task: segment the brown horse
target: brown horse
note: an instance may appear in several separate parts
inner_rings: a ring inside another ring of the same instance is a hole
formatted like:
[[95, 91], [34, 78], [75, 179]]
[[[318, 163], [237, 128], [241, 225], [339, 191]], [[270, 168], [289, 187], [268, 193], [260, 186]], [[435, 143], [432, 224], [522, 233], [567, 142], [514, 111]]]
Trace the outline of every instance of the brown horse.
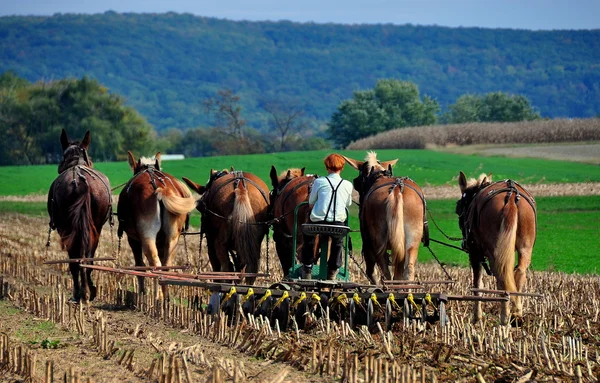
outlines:
[[[268, 214], [269, 198], [267, 185], [258, 177], [250, 173], [239, 171], [217, 171], [211, 170], [209, 181], [204, 187], [184, 177], [184, 181], [202, 197], [197, 201], [197, 208], [201, 213], [201, 231], [206, 237], [210, 262], [214, 271], [230, 272], [235, 271], [244, 271], [248, 273], [257, 273], [260, 261], [261, 244], [268, 231]], [[254, 283], [255, 277], [247, 277], [246, 281], [250, 284]], [[233, 263], [229, 260], [232, 255]]]
[[[161, 170], [160, 153], [157, 153], [154, 160], [142, 157], [137, 163], [132, 153], [128, 151], [128, 161], [134, 175], [123, 188], [119, 196], [117, 212], [119, 220], [119, 239], [123, 232], [127, 233], [127, 237], [134, 256], [136, 266], [144, 266], [144, 254], [150, 266], [171, 266], [172, 260], [180, 234], [184, 229], [188, 215], [195, 207], [196, 203], [189, 189], [179, 180]], [[144, 279], [138, 276], [139, 292], [144, 293]], [[167, 292], [165, 285], [162, 292], [157, 290], [157, 298], [161, 299]]]
[[[461, 199], [457, 202], [456, 212], [459, 216], [459, 225], [463, 234], [463, 248], [468, 251], [473, 272], [473, 284], [476, 289], [481, 287], [482, 277], [482, 268], [489, 261], [492, 275], [496, 277], [497, 288], [511, 292], [521, 292], [526, 282], [526, 271], [531, 261], [532, 252], [536, 237], [536, 205], [533, 196], [515, 181], [505, 180], [493, 183], [490, 175], [483, 174], [477, 179], [467, 179], [463, 172], [460, 172], [458, 181], [462, 195]], [[501, 305], [501, 324], [508, 324], [510, 317], [510, 301]], [[515, 317], [522, 317], [522, 303], [519, 296], [511, 296], [510, 300], [515, 308]], [[481, 302], [475, 302], [473, 321], [481, 320]], [[515, 269], [515, 249], [518, 253], [518, 263]], [[526, 201], [520, 203], [521, 198]]]
[[428, 233], [425, 217], [425, 200], [421, 188], [411, 179], [404, 177], [394, 177], [391, 168], [398, 160], [383, 162], [377, 160], [376, 153], [370, 151], [363, 162], [344, 157], [349, 164], [360, 172], [358, 177], [354, 181], [354, 187], [360, 195], [360, 209], [359, 214], [361, 234], [363, 245], [363, 255], [366, 265], [366, 273], [372, 283], [376, 283], [373, 275], [375, 266], [378, 265], [385, 279], [391, 279], [387, 250], [391, 251], [391, 262], [394, 270], [393, 279], [413, 280], [418, 253], [419, 246], [422, 241], [428, 245]]
[[271, 207], [273, 216], [275, 219], [273, 225], [273, 236], [283, 272], [284, 278], [288, 277], [290, 270], [294, 263], [294, 255], [297, 259], [301, 253], [301, 249], [303, 245], [303, 238], [301, 230], [301, 225], [309, 221], [310, 209], [308, 204], [302, 206], [298, 209], [297, 218], [296, 243], [296, 248], [293, 249], [294, 212], [298, 204], [308, 201], [310, 188], [315, 179], [315, 175], [305, 175], [304, 168], [300, 169], [289, 169], [278, 175], [276, 168], [272, 165], [270, 175], [273, 188], [271, 192]]
[[[59, 175], [51, 185], [48, 195], [47, 209], [50, 216], [50, 229], [56, 229], [60, 236], [62, 249], [68, 252], [69, 258], [93, 258], [98, 245], [100, 235], [104, 224], [110, 217], [112, 225], [112, 213], [110, 184], [106, 176], [93, 168], [92, 162], [87, 152], [91, 140], [89, 131], [87, 131], [82, 141], [70, 141], [64, 128], [60, 137], [63, 153], [63, 158], [58, 168]], [[73, 301], [77, 302], [81, 301], [85, 302], [93, 300], [96, 295], [96, 288], [93, 284], [91, 277], [91, 269], [85, 270], [76, 262], [68, 264], [73, 278]]]

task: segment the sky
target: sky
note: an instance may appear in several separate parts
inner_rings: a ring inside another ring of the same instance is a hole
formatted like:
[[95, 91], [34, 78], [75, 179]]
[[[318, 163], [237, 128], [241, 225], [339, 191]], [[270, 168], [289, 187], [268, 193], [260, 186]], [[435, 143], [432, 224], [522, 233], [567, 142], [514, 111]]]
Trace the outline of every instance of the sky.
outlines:
[[176, 12], [234, 20], [271, 21], [287, 20], [301, 22], [356, 24], [369, 24], [382, 23], [473, 27], [542, 30], [565, 29], [600, 29], [600, 0], [209, 0], [0, 0], [0, 16], [13, 15], [51, 15], [57, 13], [82, 13], [86, 14], [101, 13], [111, 10], [117, 12], [153, 13]]

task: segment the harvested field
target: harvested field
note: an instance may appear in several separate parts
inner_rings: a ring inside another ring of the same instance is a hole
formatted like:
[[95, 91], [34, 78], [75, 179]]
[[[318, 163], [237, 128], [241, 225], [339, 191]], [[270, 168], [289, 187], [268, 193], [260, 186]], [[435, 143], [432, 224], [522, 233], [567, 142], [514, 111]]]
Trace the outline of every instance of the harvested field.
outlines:
[[550, 145], [504, 146], [476, 145], [444, 148], [440, 150], [454, 153], [469, 154], [526, 158], [540, 158], [552, 160], [561, 160], [596, 164], [600, 164], [600, 144], [594, 143], [588, 144], [554, 144]]
[[[46, 253], [47, 219], [4, 214], [0, 228], [0, 346], [5, 352], [0, 354], [0, 381], [24, 381], [31, 373], [34, 381], [45, 381], [48, 366], [53, 366], [54, 381], [133, 382], [185, 382], [187, 373], [192, 381], [259, 381], [263, 382], [380, 381], [412, 382], [417, 381], [596, 381], [600, 373], [600, 277], [529, 271], [526, 292], [543, 294], [543, 298], [525, 298], [523, 324], [518, 328], [498, 326], [498, 309], [494, 303], [484, 303], [484, 322], [474, 325], [469, 322], [470, 303], [453, 301], [447, 306], [451, 324], [442, 328], [438, 323], [396, 322], [391, 331], [361, 328], [351, 332], [346, 326], [324, 318], [316, 320], [306, 330], [281, 333], [261, 320], [249, 320], [228, 329], [223, 318], [208, 315], [191, 304], [194, 298], [206, 303], [207, 293], [188, 287], [171, 287], [171, 301], [163, 307], [147, 297], [137, 297], [134, 277], [96, 272], [92, 275], [98, 287], [98, 298], [88, 307], [68, 304], [71, 279], [64, 264], [46, 265], [42, 261], [65, 259], [67, 254], [59, 250], [56, 233], [52, 234], [51, 246]], [[96, 257], [117, 257], [116, 261], [102, 264], [125, 266], [133, 265], [133, 258], [127, 246], [118, 251], [114, 232], [106, 227]], [[177, 264], [190, 263], [194, 271], [207, 270], [206, 243], [201, 250], [197, 240], [180, 240]], [[465, 268], [446, 267], [456, 284], [451, 287], [433, 284], [431, 291], [445, 291], [452, 294], [469, 294], [471, 272]], [[439, 265], [417, 265], [417, 278], [424, 281], [445, 279]], [[279, 280], [280, 273], [270, 244], [270, 266], [272, 277], [257, 281], [262, 285]], [[357, 267], [352, 265], [353, 280], [364, 281]], [[493, 288], [492, 277], [484, 277], [484, 288]], [[267, 271], [264, 261], [261, 270]]]

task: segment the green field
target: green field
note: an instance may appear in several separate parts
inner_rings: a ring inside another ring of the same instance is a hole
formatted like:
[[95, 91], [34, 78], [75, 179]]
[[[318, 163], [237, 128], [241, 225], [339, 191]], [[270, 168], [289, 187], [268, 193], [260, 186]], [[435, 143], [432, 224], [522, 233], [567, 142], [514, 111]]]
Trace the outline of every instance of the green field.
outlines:
[[[377, 155], [381, 160], [400, 159], [395, 168], [396, 175], [408, 175], [421, 185], [456, 185], [455, 177], [460, 169], [470, 176], [475, 176], [483, 172], [494, 172], [494, 179], [512, 178], [522, 183], [553, 183], [600, 182], [600, 168], [596, 165], [559, 161], [452, 154], [423, 150], [380, 150]], [[584, 273], [600, 273], [600, 196], [583, 197], [540, 197], [536, 199], [538, 204], [538, 237], [534, 250], [532, 268], [536, 270], [551, 270]], [[202, 184], [206, 182], [210, 169], [234, 168], [258, 174], [270, 186], [269, 173], [271, 165], [275, 165], [279, 171], [291, 167], [306, 167], [308, 173], [324, 174], [322, 161], [329, 151], [282, 153], [260, 155], [198, 158], [165, 162], [162, 169], [178, 177], [186, 176]], [[0, 167], [3, 181], [0, 187], [0, 195], [17, 195], [46, 194], [49, 186], [57, 174], [55, 165], [50, 166]], [[448, 242], [435, 226], [433, 220], [450, 237], [460, 237], [456, 216], [454, 200], [429, 200], [428, 205], [431, 238]], [[16, 212], [24, 214], [47, 217], [45, 202], [18, 202], [0, 201], [0, 214]], [[132, 174], [126, 162], [116, 163], [99, 163], [95, 166], [109, 176], [113, 187], [126, 182]], [[431, 247], [442, 262], [449, 264], [468, 265], [468, 258], [465, 253], [432, 242]], [[358, 230], [357, 208], [354, 204], [351, 208], [350, 227]], [[435, 262], [427, 249], [421, 248], [418, 262]], [[361, 244], [359, 233], [351, 233], [355, 252], [359, 255]], [[345, 155], [357, 159], [364, 159], [365, 151], [341, 151]], [[355, 170], [347, 167], [342, 176], [351, 180], [356, 174]], [[200, 213], [193, 212], [191, 222], [192, 226], [199, 227]]]
[[[468, 176], [476, 176], [483, 172], [492, 172], [495, 179], [511, 178], [523, 183], [555, 183], [596, 182], [600, 181], [600, 167], [595, 165], [563, 161], [466, 155], [425, 150], [378, 150], [378, 158], [384, 161], [399, 158], [398, 162], [394, 169], [395, 174], [410, 177], [422, 186], [433, 185], [456, 184], [456, 178], [460, 169]], [[163, 170], [177, 177], [185, 176], [201, 184], [205, 184], [211, 169], [233, 168], [257, 174], [270, 186], [269, 174], [271, 165], [275, 165], [279, 172], [289, 167], [306, 167], [306, 172], [323, 175], [325, 171], [322, 160], [332, 151], [312, 151], [236, 156], [193, 158], [177, 161], [164, 161]], [[15, 195], [46, 194], [50, 185], [57, 175], [57, 165], [46, 165], [42, 166], [20, 166], [0, 167], [0, 172], [3, 181], [0, 185], [0, 196]], [[126, 161], [115, 163], [96, 163], [94, 167], [105, 173], [114, 187], [125, 182], [133, 175]], [[366, 151], [340, 151], [351, 158], [360, 159], [365, 158]], [[358, 173], [348, 165], [341, 176], [351, 180]]]
[[[556, 271], [600, 274], [600, 196], [577, 197], [541, 197], [536, 199], [538, 207], [538, 234], [533, 255], [532, 270], [552, 270]], [[441, 232], [434, 225], [433, 220], [447, 236], [460, 237], [456, 215], [454, 211], [456, 200], [433, 200], [428, 202], [430, 231], [430, 237], [450, 244], [459, 245], [459, 243], [446, 240]], [[19, 213], [37, 216], [47, 217], [45, 203], [37, 202], [16, 202], [0, 201], [0, 213]], [[468, 266], [468, 257], [464, 252], [431, 242], [431, 248], [442, 262], [448, 264]], [[420, 248], [419, 262], [436, 262], [426, 248]], [[350, 226], [358, 231], [357, 208], [353, 205], [351, 209]], [[360, 234], [356, 232], [351, 234], [356, 255], [360, 253], [361, 243]], [[194, 211], [191, 222], [193, 227], [199, 227], [200, 213]]]

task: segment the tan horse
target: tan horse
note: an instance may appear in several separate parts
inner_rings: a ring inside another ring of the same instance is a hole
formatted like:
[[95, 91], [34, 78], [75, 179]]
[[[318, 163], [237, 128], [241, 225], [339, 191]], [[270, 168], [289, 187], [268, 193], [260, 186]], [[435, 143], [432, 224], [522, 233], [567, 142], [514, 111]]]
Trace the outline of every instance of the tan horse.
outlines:
[[[482, 174], [477, 180], [473, 179], [468, 180], [463, 172], [460, 172], [458, 181], [462, 195], [461, 199], [457, 202], [456, 212], [459, 216], [459, 225], [463, 233], [463, 247], [468, 251], [473, 272], [473, 284], [476, 289], [481, 287], [482, 277], [482, 267], [489, 260], [492, 275], [496, 277], [497, 288], [511, 292], [521, 292], [526, 282], [526, 271], [529, 266], [536, 237], [536, 205], [533, 196], [519, 184], [512, 180], [505, 180], [493, 183], [490, 175]], [[522, 317], [522, 304], [520, 296], [511, 296], [510, 302], [502, 303], [501, 310], [501, 324], [508, 324], [510, 317], [510, 303], [514, 305], [515, 317]], [[473, 321], [481, 320], [481, 302], [475, 302]], [[515, 269], [515, 250], [518, 254], [518, 263]]]
[[[50, 216], [50, 227], [57, 230], [61, 238], [62, 248], [68, 252], [69, 258], [94, 258], [103, 226], [110, 217], [112, 225], [112, 213], [110, 185], [106, 176], [95, 169], [87, 153], [91, 140], [89, 131], [87, 131], [81, 143], [77, 141], [70, 141], [65, 130], [63, 128], [60, 139], [63, 151], [63, 158], [58, 169], [59, 175], [51, 185], [48, 195], [47, 209]], [[91, 269], [84, 270], [77, 261], [68, 265], [73, 279], [73, 300], [77, 302], [81, 301], [92, 301], [96, 295], [96, 288], [93, 284], [91, 277]]]
[[[268, 186], [258, 177], [250, 173], [239, 171], [217, 171], [211, 170], [209, 181], [204, 187], [183, 176], [184, 181], [202, 197], [197, 201], [197, 209], [202, 213], [201, 224], [201, 230], [206, 236], [209, 258], [214, 271], [228, 272], [237, 271], [244, 271], [248, 273], [257, 273], [259, 268], [262, 242], [268, 231], [268, 211], [269, 203]], [[247, 277], [245, 282], [254, 283], [255, 277]], [[230, 252], [234, 262], [230, 262]]]
[[309, 221], [310, 209], [308, 204], [302, 206], [298, 209], [297, 218], [296, 241], [296, 248], [293, 250], [294, 212], [298, 204], [308, 201], [310, 188], [315, 179], [315, 175], [304, 175], [304, 168], [300, 169], [295, 168], [284, 171], [278, 175], [276, 168], [272, 166], [270, 176], [273, 188], [271, 192], [271, 204], [272, 214], [275, 219], [273, 225], [273, 236], [283, 272], [284, 278], [288, 277], [290, 270], [294, 263], [294, 257], [299, 258], [303, 244], [303, 238], [301, 230], [301, 225]]
[[354, 181], [354, 187], [360, 195], [360, 209], [359, 214], [361, 234], [363, 245], [363, 255], [366, 265], [366, 273], [372, 283], [376, 283], [373, 275], [375, 265], [379, 266], [384, 279], [391, 279], [387, 251], [391, 251], [391, 262], [394, 272], [393, 279], [414, 280], [419, 247], [421, 242], [428, 243], [428, 232], [425, 222], [425, 200], [421, 188], [411, 179], [404, 177], [394, 177], [391, 168], [398, 160], [379, 162], [374, 152], [369, 152], [364, 161], [358, 161], [350, 158], [344, 157], [349, 164], [360, 172], [358, 177]]
[[[118, 205], [119, 231], [119, 238], [125, 231], [134, 256], [136, 266], [144, 266], [144, 254], [150, 266], [172, 266], [172, 260], [180, 234], [183, 230], [189, 213], [194, 210], [196, 203], [189, 189], [179, 180], [161, 170], [160, 153], [157, 153], [154, 160], [142, 157], [137, 163], [132, 153], [128, 151], [128, 162], [134, 174], [120, 193]], [[138, 277], [139, 289], [142, 294], [145, 290], [143, 277]], [[167, 292], [165, 285], [162, 292], [157, 290], [157, 298], [161, 299]]]

